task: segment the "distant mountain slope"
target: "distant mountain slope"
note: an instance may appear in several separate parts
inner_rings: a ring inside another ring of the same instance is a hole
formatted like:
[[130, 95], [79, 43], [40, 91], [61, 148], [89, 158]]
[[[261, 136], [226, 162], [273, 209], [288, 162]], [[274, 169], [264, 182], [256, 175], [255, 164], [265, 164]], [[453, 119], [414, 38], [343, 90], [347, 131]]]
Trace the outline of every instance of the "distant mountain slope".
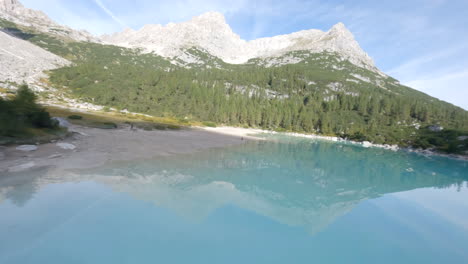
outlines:
[[19, 84], [25, 82], [31, 84], [37, 81], [42, 77], [48, 77], [42, 72], [49, 70], [63, 67], [70, 64], [68, 61], [29, 42], [10, 35], [4, 32], [0, 31], [0, 63], [1, 67], [0, 76], [0, 82], [11, 82]]

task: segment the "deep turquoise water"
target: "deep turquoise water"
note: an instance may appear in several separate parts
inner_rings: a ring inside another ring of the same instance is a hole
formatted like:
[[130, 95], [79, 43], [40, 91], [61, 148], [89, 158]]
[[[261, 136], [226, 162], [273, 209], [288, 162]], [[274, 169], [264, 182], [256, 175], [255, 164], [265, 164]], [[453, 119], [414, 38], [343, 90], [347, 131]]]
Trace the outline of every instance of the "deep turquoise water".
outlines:
[[376, 149], [366, 149], [350, 145], [299, 139], [282, 139], [278, 142], [252, 142], [245, 145], [147, 161], [108, 164], [104, 167], [90, 170], [57, 171], [48, 167], [29, 173], [2, 175], [0, 179], [0, 263], [48, 263], [100, 263], [321, 263], [468, 263], [468, 162]]

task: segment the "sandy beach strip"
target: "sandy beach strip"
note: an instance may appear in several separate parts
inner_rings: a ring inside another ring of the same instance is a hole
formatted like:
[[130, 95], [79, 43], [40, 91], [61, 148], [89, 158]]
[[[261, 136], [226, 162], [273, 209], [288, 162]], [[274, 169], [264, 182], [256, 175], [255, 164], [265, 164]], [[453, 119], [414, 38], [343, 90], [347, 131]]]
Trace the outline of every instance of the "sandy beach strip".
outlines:
[[133, 130], [129, 128], [109, 129], [111, 130], [73, 126], [69, 129], [74, 132], [72, 136], [57, 142], [38, 145], [36, 150], [26, 151], [15, 149], [18, 146], [0, 147], [0, 175], [4, 173], [28, 170], [40, 167], [52, 166], [58, 169], [78, 169], [98, 167], [112, 161], [130, 161], [140, 159], [149, 159], [159, 156], [165, 156], [197, 152], [205, 149], [231, 146], [258, 139], [249, 135], [253, 131], [240, 129], [228, 130], [221, 132], [195, 128], [176, 130], [155, 130], [151, 131], [139, 130]]
[[197, 127], [197, 129], [219, 134], [248, 139], [255, 140], [264, 140], [264, 138], [259, 137], [255, 136], [256, 134], [267, 133], [273, 133], [272, 131], [257, 129], [252, 128], [248, 128], [230, 127], [225, 126], [221, 127]]
[[[395, 146], [373, 144], [369, 142], [354, 142], [332, 137], [291, 133], [279, 133], [259, 129], [230, 127], [197, 127], [178, 130], [157, 130], [149, 131], [126, 128], [112, 129], [108, 130], [71, 125], [70, 130], [74, 132], [72, 136], [57, 142], [38, 145], [36, 150], [26, 151], [16, 149], [17, 146], [4, 147], [0, 146], [0, 175], [7, 173], [25, 171], [42, 167], [52, 167], [60, 170], [73, 169], [83, 169], [99, 167], [109, 162], [128, 161], [154, 158], [160, 156], [167, 156], [197, 152], [207, 149], [225, 147], [237, 145], [254, 140], [266, 140], [255, 134], [280, 134], [295, 137], [352, 143], [366, 148], [375, 147], [397, 151], [399, 147]], [[426, 156], [441, 156], [458, 159], [467, 160], [467, 156], [451, 155], [409, 149], [405, 151], [419, 153]]]

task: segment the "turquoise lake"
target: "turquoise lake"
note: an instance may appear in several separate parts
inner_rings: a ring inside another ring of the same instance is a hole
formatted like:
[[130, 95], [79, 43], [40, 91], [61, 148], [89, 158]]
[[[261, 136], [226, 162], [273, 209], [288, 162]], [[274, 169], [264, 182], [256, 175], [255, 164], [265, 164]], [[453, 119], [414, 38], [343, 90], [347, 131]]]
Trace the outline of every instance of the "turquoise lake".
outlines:
[[248, 142], [242, 145], [191, 154], [130, 162], [115, 162], [99, 168], [83, 170], [57, 171], [52, 168], [43, 168], [32, 172], [0, 175], [0, 264], [9, 264], [140, 263], [376, 263], [468, 263], [468, 162], [378, 149], [368, 149], [348, 144], [284, 137], [272, 141]]

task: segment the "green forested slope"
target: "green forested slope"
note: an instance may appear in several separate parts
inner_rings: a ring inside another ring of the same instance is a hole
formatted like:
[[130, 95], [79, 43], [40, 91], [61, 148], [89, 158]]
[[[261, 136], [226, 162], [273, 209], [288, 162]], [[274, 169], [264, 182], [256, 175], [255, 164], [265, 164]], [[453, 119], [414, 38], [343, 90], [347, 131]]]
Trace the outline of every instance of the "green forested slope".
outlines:
[[[94, 103], [146, 114], [253, 127], [341, 136], [357, 140], [368, 140], [373, 142], [428, 147], [437, 147], [441, 150], [459, 153], [468, 150], [466, 142], [456, 140], [458, 136], [468, 134], [468, 113], [462, 109], [402, 85], [392, 78], [358, 67], [332, 54], [311, 54], [307, 52], [294, 52], [273, 60], [255, 59], [244, 65], [230, 65], [199, 50], [193, 48], [186, 51], [206, 63], [180, 66], [174, 65], [162, 57], [117, 47], [97, 44], [69, 42], [33, 32], [27, 35], [28, 40], [74, 62], [72, 66], [52, 71], [50, 80], [57, 88], [66, 89], [74, 96]], [[430, 132], [426, 127], [437, 124], [443, 126], [450, 136]], [[277, 62], [292, 57], [302, 59], [299, 63], [285, 65]]]

